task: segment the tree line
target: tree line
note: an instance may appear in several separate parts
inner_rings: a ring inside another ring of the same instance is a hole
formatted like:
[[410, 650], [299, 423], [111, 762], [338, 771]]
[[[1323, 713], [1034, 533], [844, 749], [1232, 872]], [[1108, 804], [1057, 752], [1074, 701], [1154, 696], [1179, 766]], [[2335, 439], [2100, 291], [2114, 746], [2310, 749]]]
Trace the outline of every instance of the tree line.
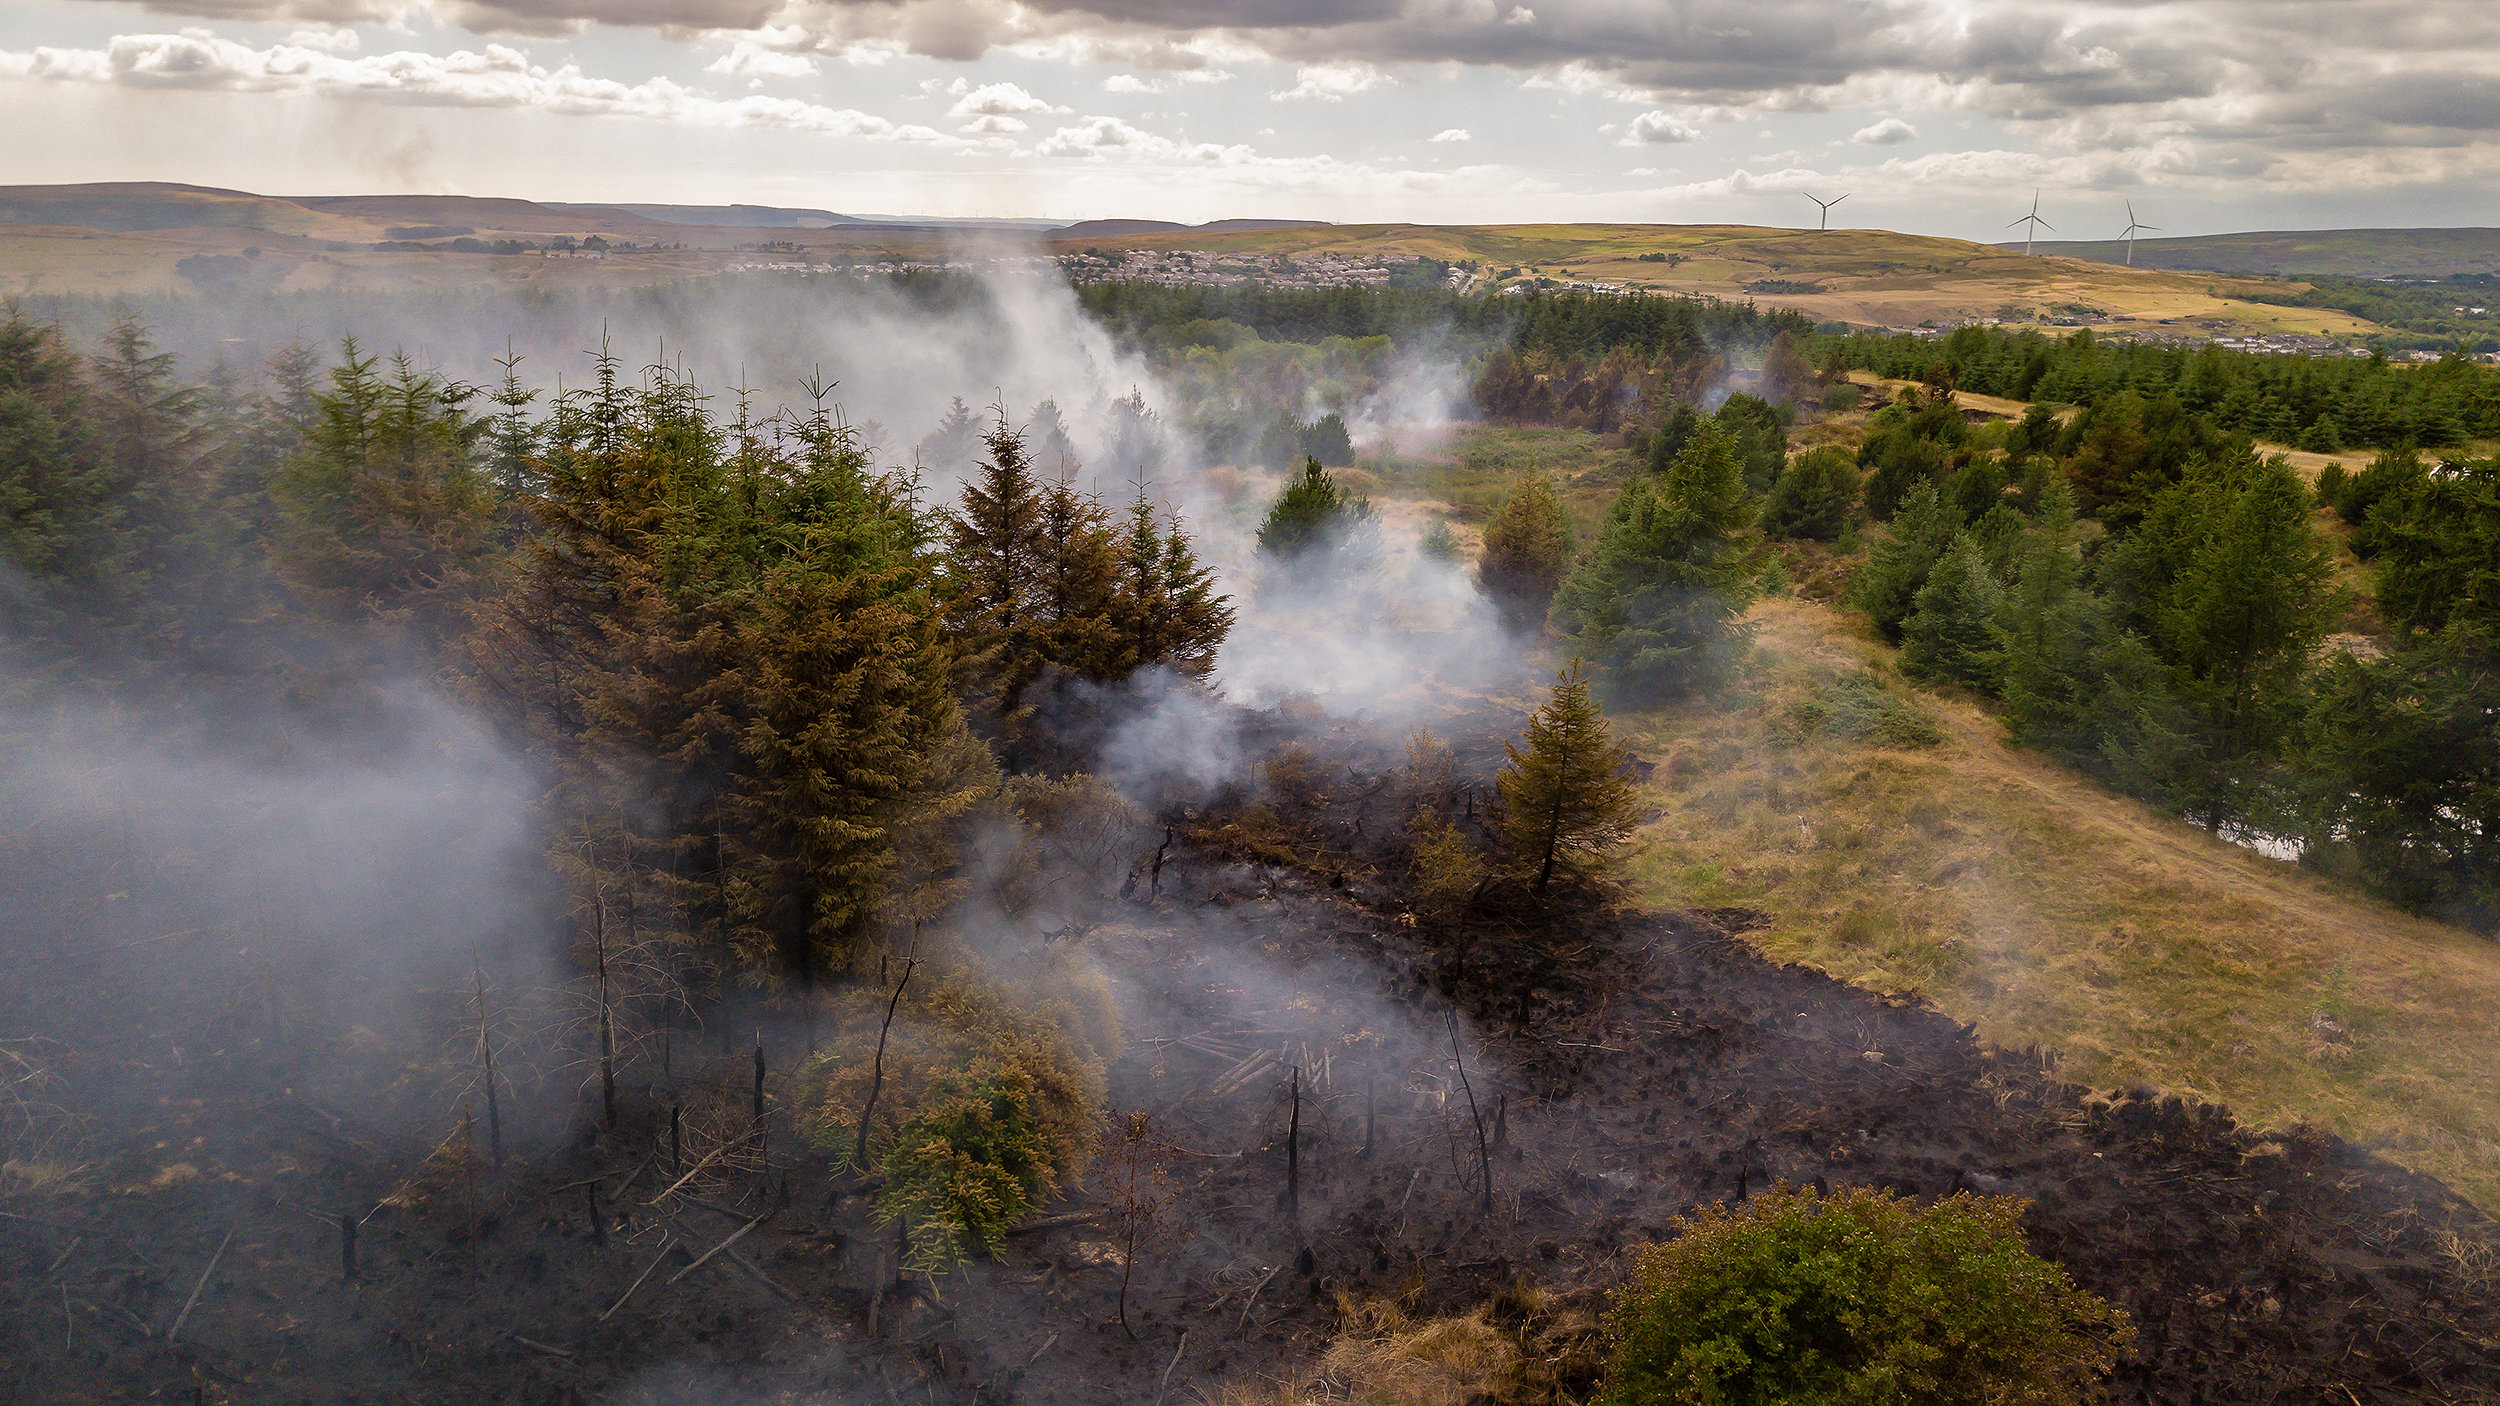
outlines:
[[1809, 349], [1826, 371], [1867, 370], [1892, 379], [1922, 380], [1939, 365], [1963, 391], [2087, 408], [2130, 396], [2205, 420], [2219, 430], [2328, 453], [2350, 447], [2443, 446], [2500, 436], [2500, 373], [2453, 354], [2429, 365], [2398, 366], [2381, 354], [2357, 356], [2266, 355], [2206, 345], [2192, 347], [2098, 338], [2086, 330], [2056, 339], [2037, 331], [1968, 326], [1940, 338], [1865, 332], [1814, 339]]
[[1904, 672], [1990, 699], [2016, 738], [2120, 788], [2229, 834], [2273, 836], [2313, 867], [2357, 879], [2414, 908], [2487, 927], [2500, 919], [2500, 457], [2462, 462], [2391, 448], [2360, 474], [2330, 468], [2313, 488], [2280, 456], [2168, 397], [2117, 394], [2064, 417], [2036, 403], [2020, 421], [1973, 424], [1956, 402], [1949, 371], [1936, 365], [1927, 383], [1877, 411], [1860, 445], [1770, 454], [1767, 475], [1752, 465], [1763, 443], [1779, 444], [1779, 408], [1739, 395], [1709, 417], [1681, 404], [1633, 440], [1645, 450], [1592, 543], [1575, 545], [1552, 483], [1534, 475], [1519, 483], [1486, 526], [1478, 578], [1518, 623], [1544, 627], [1589, 662], [1608, 697], [1649, 701], [1716, 688], [1744, 651], [1746, 601], [1782, 576], [1771, 543], [1823, 540], [1860, 556], [1845, 593], [1899, 649]]
[[491, 717], [546, 770], [549, 863], [679, 933], [688, 970], [776, 985], [827, 978], [861, 960], [875, 927], [933, 910], [954, 890], [956, 821], [998, 796], [998, 777], [1052, 747], [1045, 696], [1078, 681], [1112, 683], [1152, 667], [1203, 677], [1233, 619], [1186, 527], [1141, 485], [1126, 503], [1105, 503], [1064, 469], [1041, 472], [1022, 432], [993, 411], [977, 469], [957, 504], [930, 504], [915, 473], [875, 466], [819, 387], [801, 408], [760, 415], [660, 366], [631, 377], [613, 354], [596, 357], [587, 383], [543, 403], [509, 364], [499, 386], [470, 387], [347, 342], [333, 363], [299, 347], [248, 389], [227, 378], [187, 386], [135, 321], [118, 324], [97, 355], [80, 355], [49, 328], [17, 314], [0, 323], [0, 555], [12, 574], [0, 610], [19, 690], [86, 690], [193, 714], [264, 704], [273, 677], [289, 707], [338, 719], [356, 713], [358, 689], [397, 671], [438, 679]]

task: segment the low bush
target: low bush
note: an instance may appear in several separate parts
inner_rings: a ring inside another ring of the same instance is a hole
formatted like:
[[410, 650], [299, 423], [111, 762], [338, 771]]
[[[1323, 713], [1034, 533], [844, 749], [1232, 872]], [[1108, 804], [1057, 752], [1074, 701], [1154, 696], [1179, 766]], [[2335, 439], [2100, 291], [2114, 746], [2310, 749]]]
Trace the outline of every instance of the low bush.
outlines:
[[880, 1223], [905, 1225], [908, 1267], [934, 1276], [999, 1247], [1008, 1228], [1035, 1213], [1085, 1167], [1104, 1098], [1104, 1061], [1117, 1037], [1106, 992], [1091, 971], [1026, 973], [1040, 999], [1020, 1009], [959, 969], [908, 982], [892, 1028], [880, 1037], [890, 992], [859, 988], [836, 1010], [837, 1029], [799, 1075], [798, 1127], [808, 1142], [842, 1162], [856, 1162], [861, 1116], [875, 1090], [868, 1159], [887, 1179], [875, 1210]]
[[1925, 1207], [1882, 1191], [1857, 1187], [1826, 1196], [1782, 1186], [1735, 1209], [1717, 1205], [1679, 1221], [1676, 1237], [1646, 1248], [1606, 1320], [1611, 1362], [1596, 1406], [2067, 1406], [2108, 1372], [2131, 1332], [2124, 1314], [2075, 1286], [2061, 1268], [2028, 1252], [2020, 1230], [2024, 1200], [1959, 1195]]

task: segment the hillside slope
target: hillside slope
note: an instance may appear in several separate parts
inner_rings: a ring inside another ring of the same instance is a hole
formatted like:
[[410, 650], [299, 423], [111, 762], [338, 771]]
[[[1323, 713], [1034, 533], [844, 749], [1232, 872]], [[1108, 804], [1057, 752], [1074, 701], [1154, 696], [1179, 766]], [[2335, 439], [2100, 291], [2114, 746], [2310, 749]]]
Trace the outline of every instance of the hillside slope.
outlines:
[[1744, 226], [1586, 225], [1469, 226], [1355, 225], [1225, 233], [1182, 231], [1088, 237], [1054, 247], [1223, 251], [1274, 254], [1326, 253], [1477, 261], [1490, 275], [1512, 270], [1564, 280], [1700, 294], [1796, 308], [1817, 319], [1890, 326], [1994, 317], [2012, 321], [2059, 318], [2073, 324], [2155, 331], [2166, 321], [2187, 337], [2222, 330], [2351, 337], [2373, 325], [2337, 310], [2281, 307], [2252, 301], [2250, 294], [2283, 290], [2220, 278], [2062, 258], [2026, 258], [2018, 252], [1956, 239], [1869, 229], [1797, 230]]
[[[2500, 272], [2500, 228], [2437, 228], [2421, 229], [2272, 231], [2137, 240], [2133, 263], [2139, 268], [2217, 271], [2245, 275], [2341, 275], [2364, 278], [2424, 277]], [[2036, 248], [2051, 255], [2117, 264], [2127, 256], [2123, 243], [2112, 241], [2043, 241]]]
[[[2396, 911], [2106, 791], [2056, 763], [2007, 744], [1999, 724], [1974, 704], [1913, 689], [1891, 670], [1888, 651], [1834, 607], [1785, 597], [1755, 607], [1760, 657], [1754, 697], [1728, 709], [1647, 713], [1623, 719], [1641, 754], [1659, 764], [1648, 793], [1660, 808], [1633, 869], [1642, 892], [1655, 903], [1750, 906], [1769, 916], [1752, 938], [1768, 952], [1880, 990], [1916, 991], [1998, 1044], [2054, 1046], [2071, 1078], [2103, 1087], [2148, 1084], [2227, 1104], [2252, 1124], [2314, 1123], [2437, 1176], [2486, 1207], [2500, 1206], [2500, 1026], [2500, 943]], [[1812, 722], [1811, 702], [1825, 709], [1906, 706], [1931, 719], [1940, 740], [1923, 748], [1847, 740]]]

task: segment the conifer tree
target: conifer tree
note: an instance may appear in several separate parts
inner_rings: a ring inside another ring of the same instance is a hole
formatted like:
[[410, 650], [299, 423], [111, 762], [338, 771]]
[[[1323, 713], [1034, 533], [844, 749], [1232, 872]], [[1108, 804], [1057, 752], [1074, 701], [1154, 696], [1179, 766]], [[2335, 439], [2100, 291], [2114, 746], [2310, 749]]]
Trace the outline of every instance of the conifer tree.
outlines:
[[1572, 555], [1571, 531], [1549, 476], [1533, 471], [1516, 484], [1486, 528], [1478, 569], [1479, 581], [1514, 629], [1541, 630]]
[[1278, 558], [1317, 565], [1364, 542], [1376, 516], [1367, 499], [1344, 489], [1317, 459], [1305, 457], [1302, 468], [1288, 483], [1256, 534], [1260, 550]]
[[316, 396], [317, 415], [304, 453], [282, 468], [272, 486], [280, 517], [275, 556], [279, 569], [292, 587], [342, 621], [407, 627], [423, 640], [445, 639], [458, 621], [490, 544], [494, 496], [474, 453], [486, 425], [464, 411], [470, 390], [418, 369], [404, 353], [393, 357], [388, 373], [349, 340], [324, 392]]
[[1354, 455], [1350, 434], [1341, 414], [1332, 410], [1312, 423], [1303, 434], [1303, 448], [1308, 455], [1326, 465], [1348, 465], [1353, 463]]
[[2090, 683], [2097, 619], [2096, 600], [2082, 589], [2074, 497], [2062, 473], [2052, 473], [2043, 483], [2039, 513], [2024, 539], [2012, 587], [2004, 596], [1998, 637], [2000, 686], [2005, 715], [2017, 737], [2069, 751], [2077, 746], [2095, 700]]
[[1582, 664], [1576, 657], [1558, 676], [1548, 701], [1531, 716], [1526, 733], [1527, 749], [1506, 743], [1508, 762], [1496, 780], [1505, 808], [1505, 841], [1516, 863], [1535, 872], [1531, 891], [1543, 896], [1557, 871], [1582, 876], [1601, 867], [1638, 824], [1638, 799], [1631, 780], [1629, 751], [1611, 739], [1604, 714], [1592, 696]]
[[1009, 726], [1022, 716], [1025, 693], [1049, 661], [1052, 629], [1043, 598], [1050, 551], [1046, 537], [1044, 491], [1032, 469], [1023, 438], [1000, 417], [985, 438], [987, 457], [963, 488], [959, 506], [949, 523], [946, 587], [950, 628], [958, 644], [967, 692], [978, 712]]
[[0, 324], [0, 558], [27, 578], [30, 589], [0, 594], [0, 611], [20, 630], [54, 620], [67, 597], [97, 584], [112, 555], [107, 541], [119, 514], [112, 473], [89, 404], [89, 391], [80, 362], [52, 329], [34, 322], [13, 306]]
[[1939, 561], [1915, 598], [1915, 609], [1903, 626], [1902, 669], [1914, 677], [1955, 682], [1981, 692], [1993, 692], [1997, 665], [1996, 628], [2004, 594], [1976, 540], [1965, 532]]
[[941, 619], [927, 596], [922, 566], [905, 550], [849, 436], [818, 421], [799, 460], [774, 478], [783, 490], [787, 549], [764, 571], [737, 632], [738, 668], [723, 696], [735, 708], [738, 769], [728, 803], [727, 892], [749, 964], [803, 986], [844, 968], [860, 954], [910, 846], [923, 859], [944, 840], [932, 827], [960, 816], [996, 779], [970, 738], [949, 684]]
[[1762, 508], [1761, 524], [1766, 536], [1828, 541], [1839, 537], [1858, 501], [1860, 478], [1848, 453], [1828, 445], [1794, 457], [1775, 480]]
[[1115, 606], [1120, 568], [1118, 546], [1107, 513], [1100, 502], [1063, 476], [1041, 490], [1038, 535], [1041, 558], [1036, 605], [1049, 627], [1043, 650], [1045, 661], [1075, 675], [1091, 678], [1121, 677], [1126, 671]]
[[1158, 529], [1154, 504], [1141, 488], [1129, 509], [1130, 527], [1120, 544], [1117, 592], [1113, 608], [1113, 625], [1123, 643], [1116, 675], [1158, 665], [1192, 677], [1203, 677], [1212, 670], [1217, 651], [1235, 618], [1227, 598], [1215, 592], [1213, 574], [1198, 564], [1190, 538], [1176, 516]]
[[939, 474], [950, 476], [972, 470], [987, 437], [975, 412], [959, 397], [954, 397], [937, 427], [915, 446], [914, 454], [924, 467]]
[[1916, 597], [1937, 561], [1949, 550], [1961, 527], [1959, 516], [1934, 483], [1922, 483], [1909, 495], [1889, 526], [1889, 532], [1848, 584], [1848, 600], [1866, 611], [1886, 638], [1898, 640], [1902, 624], [1916, 608]]
[[1651, 473], [1663, 474], [1669, 469], [1704, 422], [1704, 417], [1689, 403], [1677, 402], [1665, 416], [1659, 429], [1651, 438], [1648, 449], [1647, 465]]
[[1737, 538], [1752, 513], [1731, 445], [1717, 426], [1704, 422], [1664, 476], [1638, 476], [1618, 497], [1592, 551], [1570, 575], [1557, 598], [1555, 620], [1618, 695], [1644, 697], [1682, 693], [1709, 685], [1750, 633], [1737, 619], [1753, 588]]

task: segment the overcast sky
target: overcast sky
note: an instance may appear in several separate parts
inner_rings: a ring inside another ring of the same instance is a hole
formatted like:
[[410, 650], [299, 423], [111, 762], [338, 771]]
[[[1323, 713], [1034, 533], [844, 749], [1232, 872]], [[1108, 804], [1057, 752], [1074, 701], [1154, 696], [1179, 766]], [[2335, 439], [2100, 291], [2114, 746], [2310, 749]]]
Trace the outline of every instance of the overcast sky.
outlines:
[[1059, 0], [3, 0], [0, 40], [0, 183], [159, 179], [283, 194], [437, 192], [585, 201], [748, 202], [885, 213], [1199, 220], [1250, 215], [1433, 222], [1642, 221], [1808, 225], [1816, 211], [1800, 192], [1847, 196], [1834, 222], [1994, 239], [2041, 188], [2041, 211], [2062, 237], [2107, 238], [2135, 212], [2167, 233], [2369, 225], [2500, 224], [2500, 0]]

